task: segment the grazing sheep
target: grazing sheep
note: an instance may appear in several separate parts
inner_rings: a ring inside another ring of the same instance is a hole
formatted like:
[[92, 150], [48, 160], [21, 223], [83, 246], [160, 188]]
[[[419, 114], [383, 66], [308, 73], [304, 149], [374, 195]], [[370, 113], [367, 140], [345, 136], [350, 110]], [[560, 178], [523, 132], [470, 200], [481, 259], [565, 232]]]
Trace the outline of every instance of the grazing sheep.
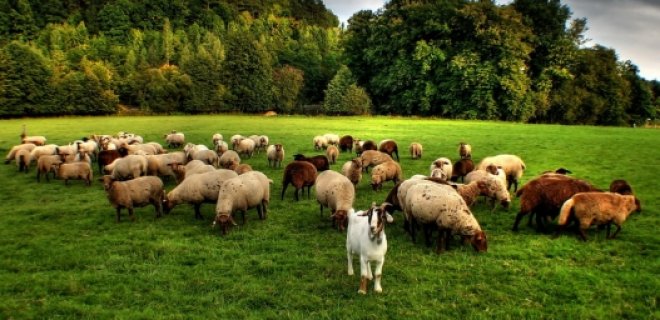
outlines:
[[389, 161], [393, 161], [390, 155], [376, 150], [364, 150], [360, 157], [362, 163], [362, 167], [365, 172], [369, 172], [368, 170], [370, 166], [374, 166]]
[[273, 168], [277, 167], [280, 168], [285, 155], [284, 147], [280, 144], [276, 144], [274, 145], [270, 145], [267, 149], [267, 155], [268, 163], [269, 167], [273, 166]]
[[141, 155], [128, 155], [125, 157], [116, 159], [115, 161], [108, 165], [104, 169], [105, 173], [109, 173], [117, 180], [123, 180], [134, 179], [147, 174], [148, 163], [146, 157]]
[[354, 141], [352, 136], [350, 135], [345, 135], [340, 138], [339, 143], [339, 147], [342, 152], [351, 152], [353, 151], [353, 147]]
[[[469, 240], [476, 251], [481, 252], [487, 251], [487, 240], [485, 235], [476, 219], [463, 199], [452, 186], [440, 184], [414, 184], [407, 191], [405, 202], [409, 215], [413, 216], [415, 221], [424, 224], [436, 224], [440, 232], [438, 239], [437, 253], [448, 249], [452, 234], [458, 234], [465, 240]], [[415, 226], [410, 228], [414, 235]]]
[[165, 196], [164, 203], [165, 212], [168, 213], [176, 206], [182, 203], [188, 203], [194, 205], [195, 219], [203, 219], [200, 209], [203, 203], [217, 203], [218, 198], [221, 185], [225, 181], [238, 176], [234, 171], [222, 169], [212, 171], [193, 175], [185, 179], [176, 187]]
[[36, 145], [29, 143], [25, 144], [23, 144], [17, 145], [12, 147], [8, 153], [5, 160], [5, 164], [9, 164], [12, 160], [15, 160], [16, 153], [20, 150], [24, 149], [31, 153], [31, 152], [36, 146]]
[[499, 200], [504, 208], [508, 208], [511, 201], [509, 193], [506, 189], [506, 185], [502, 183], [499, 179], [491, 175], [491, 176], [483, 178], [479, 180], [475, 180], [467, 184], [461, 185], [457, 185], [457, 191], [463, 198], [468, 206], [471, 207], [474, 203], [479, 195], [485, 196], [493, 200], [492, 212], [496, 207], [496, 203], [494, 200]]
[[118, 150], [120, 154], [131, 155], [141, 154], [152, 155], [159, 154], [159, 151], [156, 145], [150, 144], [129, 144], [125, 142], [119, 146]]
[[370, 140], [366, 140], [368, 141], [364, 141], [361, 146], [361, 151], [362, 153], [369, 150], [378, 150], [377, 146], [374, 141]]
[[167, 152], [160, 143], [156, 142], [148, 142], [144, 144], [147, 145], [149, 145], [153, 147], [156, 153], [154, 154], [164, 154]]
[[164, 177], [170, 177], [174, 178], [178, 183], [179, 181], [177, 175], [173, 168], [173, 164], [179, 164], [177, 154], [169, 154], [148, 155], [144, 156], [147, 161], [147, 171], [146, 175]]
[[229, 169], [233, 170], [238, 164], [240, 164], [241, 159], [237, 152], [233, 150], [228, 150], [221, 155], [218, 161], [219, 167], [222, 168]]
[[121, 157], [121, 156], [117, 150], [101, 150], [98, 154], [97, 159], [99, 170], [99, 174], [103, 174], [105, 166], [110, 164], [116, 160], [117, 159]]
[[223, 154], [228, 150], [229, 150], [228, 145], [226, 142], [222, 141], [217, 141], [214, 145], [214, 149], [216, 153], [217, 153], [219, 157]]
[[64, 180], [65, 185], [68, 185], [68, 180], [84, 180], [87, 185], [90, 186], [93, 178], [92, 168], [88, 162], [73, 162], [71, 163], [56, 163], [52, 165], [56, 168], [57, 177]]
[[212, 136], [212, 143], [213, 145], [217, 145], [218, 143], [223, 141], [223, 135], [219, 133], [214, 133]]
[[[360, 267], [361, 273], [360, 286], [358, 292], [360, 294], [366, 294], [369, 280], [374, 280], [374, 292], [378, 293], [382, 292], [381, 282], [384, 259], [387, 249], [387, 240], [385, 232], [385, 222], [392, 222], [391, 217], [387, 213], [389, 203], [384, 203], [378, 207], [373, 202], [371, 208], [366, 211], [360, 211], [356, 212], [351, 209], [348, 215], [348, 225], [346, 245], [348, 270], [347, 271], [348, 275], [353, 275], [352, 254], [359, 254], [360, 258]], [[371, 265], [371, 261], [375, 262], [375, 268], [372, 275]]]
[[175, 176], [177, 183], [181, 183], [183, 181], [189, 176], [200, 173], [204, 173], [214, 171], [217, 169], [214, 166], [206, 164], [202, 161], [198, 160], [193, 160], [184, 165], [182, 165], [175, 162], [169, 164]]
[[375, 166], [372, 172], [371, 182], [372, 188], [375, 192], [382, 189], [382, 184], [387, 181], [393, 181], [395, 185], [399, 182], [403, 180], [403, 176], [402, 171], [400, 166], [397, 162], [393, 161], [388, 161]]
[[318, 174], [315, 184], [317, 201], [320, 206], [320, 215], [323, 216], [323, 208], [328, 207], [331, 211], [331, 217], [335, 225], [342, 231], [344, 230], [348, 212], [352, 210], [355, 197], [355, 190], [353, 185], [348, 178], [337, 172], [329, 170]]
[[506, 175], [507, 181], [507, 190], [508, 188], [510, 191], [511, 185], [514, 185], [514, 192], [516, 192], [518, 188], [518, 181], [522, 176], [526, 168], [525, 164], [519, 156], [513, 155], [504, 154], [485, 158], [481, 161], [477, 167], [479, 169], [484, 170], [488, 165], [492, 164], [503, 169]]
[[329, 160], [330, 164], [335, 164], [338, 156], [339, 155], [339, 151], [337, 147], [333, 145], [330, 145], [326, 150], [326, 155]]
[[346, 162], [342, 167], [342, 174], [348, 178], [352, 182], [354, 186], [357, 186], [360, 182], [362, 178], [362, 163], [359, 158], [355, 158]]
[[464, 142], [460, 142], [459, 145], [458, 151], [459, 153], [460, 159], [471, 159], [471, 145], [468, 144]]
[[53, 172], [52, 173], [54, 178], [56, 175], [56, 166], [62, 163], [61, 157], [58, 155], [48, 155], [44, 156], [41, 156], [37, 162], [37, 182], [40, 182], [41, 174], [44, 173], [47, 181], [49, 182], [49, 173]]
[[[641, 205], [638, 199], [633, 195], [621, 195], [616, 193], [606, 192], [585, 192], [575, 194], [562, 205], [558, 221], [558, 227], [556, 235], [567, 226], [571, 215], [575, 217], [581, 226], [579, 230], [582, 240], [586, 241], [586, 231], [592, 224], [601, 225], [606, 225], [607, 229], [607, 239], [614, 239], [621, 229], [621, 225], [633, 211], [641, 212]], [[618, 228], [610, 238], [610, 227], [613, 222]]]
[[430, 176], [440, 178], [444, 180], [448, 180], [451, 178], [453, 171], [453, 167], [450, 159], [444, 157], [440, 157], [433, 162], [430, 166]]
[[249, 164], [241, 164], [237, 166], [236, 167], [234, 170], [238, 175], [240, 175], [254, 170], [253, 169]]
[[617, 193], [623, 195], [632, 195], [634, 194], [632, 188], [629, 183], [625, 180], [618, 179], [620, 180], [615, 180], [610, 184], [609, 191], [615, 193]]
[[317, 174], [317, 170], [315, 166], [309, 162], [305, 161], [294, 161], [288, 164], [285, 168], [283, 177], [281, 199], [283, 200], [285, 192], [289, 184], [292, 184], [295, 188], [295, 200], [299, 201], [298, 192], [301, 188], [304, 196], [304, 187], [308, 187], [307, 194], [309, 199], [311, 187], [314, 185]]
[[421, 159], [422, 157], [423, 152], [423, 148], [421, 144], [416, 142], [412, 142], [409, 148], [412, 160], [413, 159]]
[[223, 236], [227, 232], [230, 225], [236, 225], [233, 218], [232, 214], [237, 211], [242, 211], [243, 223], [245, 223], [245, 214], [247, 210], [256, 207], [260, 219], [266, 219], [268, 206], [270, 197], [270, 185], [272, 181], [262, 173], [257, 171], [252, 171], [224, 181], [220, 188], [216, 209], [216, 215], [213, 225], [220, 224]]
[[244, 139], [239, 142], [239, 143], [235, 149], [238, 154], [248, 156], [246, 157], [251, 158], [254, 153], [256, 146], [256, 144], [254, 140], [250, 139]]
[[315, 150], [321, 150], [327, 148], [328, 144], [328, 142], [326, 138], [322, 136], [315, 136], [313, 139], [313, 145]]
[[520, 200], [520, 210], [516, 217], [512, 230], [517, 231], [521, 220], [526, 214], [531, 214], [528, 221], [528, 225], [531, 225], [532, 215], [536, 214], [536, 225], [537, 231], [545, 231], [545, 221], [554, 219], [559, 213], [560, 208], [564, 202], [577, 193], [581, 192], [598, 191], [594, 186], [586, 181], [559, 174], [545, 174], [529, 181], [515, 193]]
[[465, 182], [465, 176], [474, 170], [474, 162], [470, 159], [461, 159], [454, 163], [450, 180], [456, 183], [460, 177], [462, 182]]
[[507, 184], [506, 174], [504, 173], [503, 169], [495, 167], [496, 166], [492, 165], [485, 170], [474, 170], [468, 173], [463, 179], [465, 184], [475, 181], [481, 180], [488, 177], [496, 177], [506, 188]]
[[235, 150], [238, 146], [238, 145], [243, 139], [247, 139], [244, 136], [237, 134], [231, 137], [230, 141], [232, 145], [232, 149]]
[[294, 160], [297, 161], [306, 161], [312, 163], [316, 168], [318, 172], [328, 170], [330, 169], [329, 162], [328, 158], [324, 155], [318, 155], [310, 157], [307, 157], [301, 154], [298, 154], [294, 155]]
[[188, 161], [195, 160], [199, 160], [205, 163], [206, 164], [211, 165], [217, 167], [218, 165], [219, 160], [218, 155], [215, 151], [211, 150], [199, 150], [197, 151], [190, 151], [187, 156]]
[[133, 208], [138, 207], [142, 207], [151, 204], [155, 207], [156, 217], [162, 217], [162, 206], [165, 194], [163, 187], [163, 183], [160, 178], [151, 176], [141, 177], [128, 181], [118, 181], [112, 176], [106, 174], [103, 178], [104, 189], [111, 204], [116, 210], [116, 222], [120, 223], [120, 212], [123, 207], [127, 209], [131, 220], [134, 220]]
[[388, 139], [379, 142], [378, 146], [378, 150], [389, 155], [389, 156], [393, 158], [393, 154], [397, 155], [396, 156], [396, 160], [399, 161], [398, 148], [397, 144], [394, 140]]
[[178, 148], [185, 144], [185, 137], [184, 133], [178, 132], [177, 133], [174, 129], [171, 133], [163, 135], [168, 148]]
[[326, 140], [329, 146], [330, 145], [338, 146], [339, 144], [340, 139], [338, 135], [336, 134], [331, 133], [327, 133], [322, 136], [326, 139]]

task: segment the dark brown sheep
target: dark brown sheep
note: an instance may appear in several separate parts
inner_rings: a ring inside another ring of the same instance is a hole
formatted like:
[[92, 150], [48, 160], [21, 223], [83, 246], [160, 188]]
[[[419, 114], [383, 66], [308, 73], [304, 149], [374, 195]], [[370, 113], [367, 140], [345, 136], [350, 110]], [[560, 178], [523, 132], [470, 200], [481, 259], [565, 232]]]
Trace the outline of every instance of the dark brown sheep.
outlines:
[[295, 188], [295, 200], [299, 201], [298, 191], [302, 189], [304, 195], [304, 187], [308, 187], [307, 194], [309, 200], [310, 194], [310, 188], [314, 185], [317, 175], [317, 170], [314, 165], [307, 161], [294, 161], [288, 164], [285, 168], [283, 179], [283, 184], [281, 198], [283, 200], [285, 192], [289, 184], [292, 184]]
[[382, 152], [386, 153], [392, 157], [394, 159], [393, 154], [397, 155], [396, 156], [397, 161], [399, 161], [398, 149], [398, 145], [397, 144], [394, 140], [388, 139], [380, 142], [378, 150]]
[[330, 168], [329, 163], [329, 159], [324, 155], [318, 155], [310, 157], [307, 157], [301, 154], [298, 154], [294, 155], [294, 160], [297, 161], [306, 161], [311, 163], [316, 167], [317, 171], [322, 171], [329, 170]]
[[617, 193], [623, 195], [632, 195], [634, 194], [632, 188], [629, 183], [625, 180], [618, 179], [620, 180], [615, 180], [610, 184], [609, 191], [615, 193]]
[[112, 163], [116, 159], [121, 157], [120, 153], [116, 150], [102, 150], [98, 153], [97, 160], [100, 174], [103, 174], [103, 170], [105, 166]]
[[464, 181], [464, 176], [473, 171], [475, 167], [473, 161], [469, 159], [461, 159], [453, 164], [452, 176], [451, 176], [450, 180], [456, 183], [460, 177], [462, 183]]
[[344, 136], [340, 138], [339, 145], [341, 151], [344, 152], [352, 152], [353, 148], [354, 140], [352, 136], [350, 135], [344, 135]]
[[[538, 231], [545, 231], [544, 221], [547, 219], [554, 219], [558, 214], [563, 203], [575, 194], [579, 192], [598, 191], [593, 185], [586, 181], [559, 174], [550, 173], [542, 175], [530, 181], [517, 191], [516, 195], [520, 200], [520, 210], [516, 217], [513, 227], [513, 231], [517, 231], [521, 220], [526, 214], [536, 214], [536, 227]], [[531, 225], [532, 216], [530, 215], [528, 225]]]
[[359, 155], [363, 152], [369, 150], [376, 150], [378, 149], [377, 146], [374, 141], [370, 140], [366, 140], [362, 145], [361, 150]]

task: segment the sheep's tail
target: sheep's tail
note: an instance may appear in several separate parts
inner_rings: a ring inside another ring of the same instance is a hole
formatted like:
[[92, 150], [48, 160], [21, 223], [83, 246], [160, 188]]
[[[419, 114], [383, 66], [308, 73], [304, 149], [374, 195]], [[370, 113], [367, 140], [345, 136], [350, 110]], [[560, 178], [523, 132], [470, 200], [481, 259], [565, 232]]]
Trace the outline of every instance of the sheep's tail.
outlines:
[[574, 200], [575, 199], [571, 198], [569, 200], [565, 201], [560, 210], [560, 212], [558, 220], [558, 225], [562, 226], [566, 224], [567, 224], [570, 215], [574, 205]]

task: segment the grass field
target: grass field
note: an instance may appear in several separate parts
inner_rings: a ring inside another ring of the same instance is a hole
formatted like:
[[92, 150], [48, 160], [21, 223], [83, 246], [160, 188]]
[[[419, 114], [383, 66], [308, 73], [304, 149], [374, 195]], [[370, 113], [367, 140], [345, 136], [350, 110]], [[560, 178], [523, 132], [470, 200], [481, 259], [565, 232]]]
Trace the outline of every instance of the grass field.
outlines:
[[[367, 296], [358, 295], [359, 276], [346, 276], [345, 235], [332, 228], [328, 217], [320, 218], [314, 197], [295, 202], [290, 187], [283, 201], [279, 199], [283, 169], [269, 169], [263, 153], [245, 161], [274, 180], [268, 220], [261, 221], [254, 210], [248, 213], [248, 223], [232, 229], [226, 237], [211, 227], [214, 205], [203, 205], [204, 221], [195, 220], [191, 206], [180, 206], [161, 219], [155, 219], [152, 206], [138, 209], [135, 223], [124, 218], [118, 225], [99, 181], [88, 187], [78, 180], [65, 187], [62, 181], [36, 183], [34, 166], [28, 174], [18, 173], [14, 163], [0, 167], [0, 319], [71, 318], [189, 319], [194, 318], [240, 319], [244, 318], [349, 319], [414, 318], [437, 319], [507, 318], [550, 319], [660, 319], [657, 303], [660, 286], [660, 257], [658, 172], [660, 168], [660, 131], [648, 129], [585, 127], [378, 117], [333, 118], [234, 116], [175, 116], [167, 117], [108, 117], [0, 120], [0, 151], [3, 155], [18, 142], [22, 123], [27, 125], [29, 135], [46, 135], [50, 143], [63, 144], [90, 134], [112, 134], [122, 130], [140, 134], [148, 141], [163, 142], [162, 134], [174, 129], [185, 133], [188, 141], [210, 145], [211, 134], [221, 132], [227, 140], [232, 134], [267, 134], [272, 143], [283, 143], [289, 161], [294, 153], [314, 154], [312, 136], [330, 132], [375, 140], [391, 138], [398, 142], [404, 175], [427, 174], [430, 162], [441, 155], [456, 160], [458, 141], [471, 143], [475, 162], [486, 156], [505, 153], [519, 154], [528, 165], [522, 183], [542, 172], [562, 166], [604, 189], [614, 179], [628, 179], [642, 203], [643, 211], [628, 218], [616, 240], [605, 240], [605, 231], [590, 230], [586, 244], [569, 232], [554, 240], [527, 227], [525, 218], [518, 233], [510, 231], [520, 203], [514, 198], [512, 208], [491, 213], [482, 201], [472, 209], [489, 238], [489, 251], [477, 255], [470, 246], [454, 245], [451, 250], [439, 256], [420, 241], [414, 245], [402, 227], [401, 214], [395, 214], [395, 223], [386, 227], [389, 246], [383, 273], [383, 294], [373, 294], [371, 283]], [[356, 209], [365, 209], [371, 202], [382, 202], [392, 185], [389, 181], [380, 192], [373, 192], [366, 175], [357, 190]], [[424, 159], [412, 161], [406, 150], [413, 140], [424, 145]], [[332, 170], [338, 170], [352, 156], [344, 153]]]

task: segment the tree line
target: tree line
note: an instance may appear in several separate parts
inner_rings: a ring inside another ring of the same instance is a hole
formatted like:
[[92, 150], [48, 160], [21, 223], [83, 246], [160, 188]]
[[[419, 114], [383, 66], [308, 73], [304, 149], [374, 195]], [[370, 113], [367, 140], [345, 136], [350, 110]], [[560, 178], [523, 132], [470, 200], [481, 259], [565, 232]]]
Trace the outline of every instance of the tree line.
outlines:
[[436, 116], [447, 118], [600, 125], [630, 125], [657, 116], [659, 83], [641, 78], [635, 64], [619, 61], [615, 51], [601, 46], [583, 47], [586, 19], [571, 19], [570, 9], [556, 0], [517, 0], [503, 7], [489, 1], [445, 0], [391, 0], [379, 11], [360, 11], [351, 17], [347, 28], [339, 27], [337, 17], [319, 0], [236, 1], [190, 0], [102, 1], [0, 0], [0, 117], [115, 114], [121, 107], [157, 114], [184, 113], [256, 112], [302, 113], [307, 105], [318, 105], [321, 111], [330, 115], [385, 114]]

